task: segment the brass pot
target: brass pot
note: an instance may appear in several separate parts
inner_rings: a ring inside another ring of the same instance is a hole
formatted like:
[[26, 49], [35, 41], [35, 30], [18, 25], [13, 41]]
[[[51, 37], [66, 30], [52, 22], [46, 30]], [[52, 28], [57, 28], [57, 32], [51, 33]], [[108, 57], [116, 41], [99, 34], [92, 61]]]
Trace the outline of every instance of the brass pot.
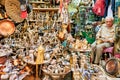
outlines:
[[63, 29], [67, 29], [68, 25], [66, 24], [62, 24], [62, 27]]
[[98, 39], [96, 43], [99, 44], [103, 43], [103, 40], [99, 39]]
[[61, 41], [63, 41], [65, 38], [65, 36], [63, 32], [59, 32], [58, 37], [60, 40]]

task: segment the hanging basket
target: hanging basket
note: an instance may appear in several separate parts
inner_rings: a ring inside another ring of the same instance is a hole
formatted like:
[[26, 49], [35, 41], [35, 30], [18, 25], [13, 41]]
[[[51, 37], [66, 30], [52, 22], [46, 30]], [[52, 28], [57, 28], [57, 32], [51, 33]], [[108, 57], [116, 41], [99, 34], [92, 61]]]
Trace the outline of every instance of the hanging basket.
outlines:
[[0, 4], [4, 6], [5, 4], [5, 0], [0, 0]]
[[21, 18], [20, 14], [21, 14], [20, 4], [19, 0], [5, 0], [5, 7], [7, 15], [14, 21], [17, 23], [21, 22], [25, 19]]

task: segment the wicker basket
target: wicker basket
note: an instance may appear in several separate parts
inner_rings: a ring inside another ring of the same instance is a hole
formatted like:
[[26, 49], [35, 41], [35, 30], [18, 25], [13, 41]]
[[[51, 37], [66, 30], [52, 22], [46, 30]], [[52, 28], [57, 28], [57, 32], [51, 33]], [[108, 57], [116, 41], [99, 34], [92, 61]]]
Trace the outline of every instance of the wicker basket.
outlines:
[[5, 4], [5, 0], [0, 0], [0, 4], [4, 6]]
[[11, 19], [17, 23], [20, 22], [22, 22], [24, 19], [20, 17], [21, 12], [20, 8], [20, 4], [19, 0], [5, 0], [5, 7], [7, 14]]

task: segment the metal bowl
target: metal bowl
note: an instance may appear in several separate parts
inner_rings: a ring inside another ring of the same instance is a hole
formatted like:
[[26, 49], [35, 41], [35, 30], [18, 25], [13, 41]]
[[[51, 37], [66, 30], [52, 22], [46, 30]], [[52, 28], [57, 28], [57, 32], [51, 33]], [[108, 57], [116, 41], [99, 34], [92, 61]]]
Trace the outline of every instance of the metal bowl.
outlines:
[[113, 58], [112, 58], [108, 60], [105, 65], [105, 70], [108, 74], [112, 75], [116, 75], [118, 73], [119, 67], [119, 61], [117, 59]]
[[5, 37], [6, 36], [13, 34], [15, 30], [15, 26], [13, 22], [9, 20], [1, 20], [0, 23], [0, 34]]
[[4, 64], [6, 62], [7, 58], [6, 56], [2, 56], [1, 58], [0, 56], [0, 64]]

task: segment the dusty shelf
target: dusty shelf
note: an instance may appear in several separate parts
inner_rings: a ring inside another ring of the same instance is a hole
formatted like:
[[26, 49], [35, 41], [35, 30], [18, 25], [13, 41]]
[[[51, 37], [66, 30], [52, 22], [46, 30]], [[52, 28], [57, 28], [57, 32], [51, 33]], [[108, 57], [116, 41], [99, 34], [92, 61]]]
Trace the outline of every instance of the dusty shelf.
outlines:
[[58, 8], [33, 8], [33, 10], [46, 11], [58, 11], [60, 9]]
[[41, 1], [43, 2], [39, 1], [30, 1], [30, 3], [41, 4], [47, 4], [51, 2], [45, 2]]

